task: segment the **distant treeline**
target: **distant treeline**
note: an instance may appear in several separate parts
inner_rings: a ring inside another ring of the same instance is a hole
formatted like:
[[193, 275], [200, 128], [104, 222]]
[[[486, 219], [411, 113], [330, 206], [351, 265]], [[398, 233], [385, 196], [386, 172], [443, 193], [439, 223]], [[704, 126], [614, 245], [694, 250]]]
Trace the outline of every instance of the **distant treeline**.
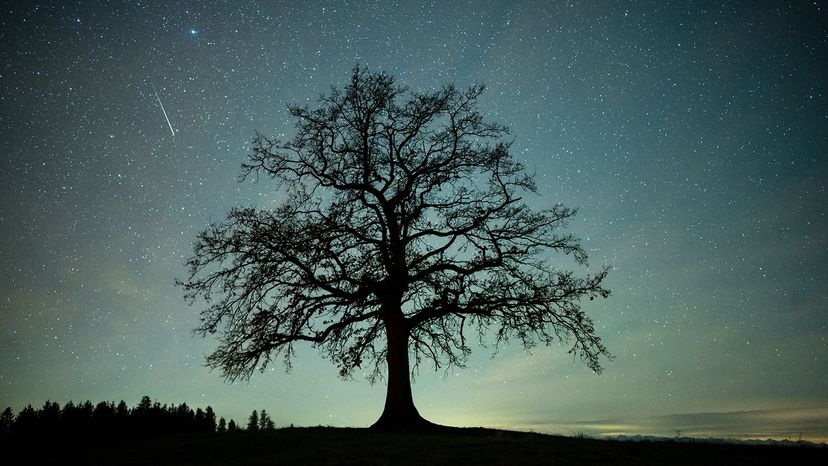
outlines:
[[6, 408], [0, 416], [0, 447], [29, 447], [41, 445], [67, 444], [79, 439], [94, 439], [98, 441], [115, 441], [155, 437], [181, 433], [216, 432], [219, 425], [219, 431], [232, 430], [236, 427], [233, 419], [226, 430], [223, 417], [218, 424], [212, 407], [191, 409], [185, 402], [177, 406], [152, 402], [149, 396], [144, 396], [136, 407], [130, 409], [125, 402], [100, 402], [94, 405], [89, 401], [77, 404], [70, 401], [62, 407], [56, 402], [47, 401], [39, 410], [29, 405], [15, 415], [11, 408]]

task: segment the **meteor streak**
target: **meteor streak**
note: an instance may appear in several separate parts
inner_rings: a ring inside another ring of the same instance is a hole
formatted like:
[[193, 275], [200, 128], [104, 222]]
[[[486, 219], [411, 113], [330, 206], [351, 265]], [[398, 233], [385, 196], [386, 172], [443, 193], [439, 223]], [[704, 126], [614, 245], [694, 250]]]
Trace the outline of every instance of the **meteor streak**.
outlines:
[[158, 102], [161, 109], [171, 132], [173, 137], [174, 135], [175, 137], [175, 132], [171, 124], [162, 102], [157, 91], [157, 90], [152, 82], [151, 83], [151, 84]]

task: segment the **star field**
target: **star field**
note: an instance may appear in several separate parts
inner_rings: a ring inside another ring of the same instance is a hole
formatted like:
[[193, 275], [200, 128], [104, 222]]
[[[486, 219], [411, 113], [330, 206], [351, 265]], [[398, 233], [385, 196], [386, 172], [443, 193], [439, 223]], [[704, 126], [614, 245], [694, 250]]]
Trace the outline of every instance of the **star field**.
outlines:
[[277, 365], [243, 383], [228, 384], [202, 364], [216, 342], [191, 336], [200, 308], [187, 306], [175, 284], [198, 231], [237, 205], [276, 206], [280, 199], [271, 181], [236, 182], [256, 130], [282, 139], [294, 134], [286, 103], [312, 104], [332, 85], [342, 85], [356, 63], [389, 73], [413, 90], [487, 83], [480, 107], [488, 117], [512, 128], [512, 152], [535, 174], [539, 194], [526, 199], [535, 208], [561, 202], [581, 209], [569, 230], [583, 239], [593, 268], [611, 264], [610, 299], [585, 305], [615, 358], [596, 376], [557, 347], [539, 348], [528, 356], [515, 346], [491, 358], [491, 349], [477, 348], [466, 370], [446, 374], [422, 369], [413, 386], [420, 413], [434, 422], [559, 432], [670, 434], [679, 427], [688, 435], [785, 438], [805, 431], [807, 439], [828, 440], [828, 195], [828, 111], [824, 65], [828, 60], [825, 2], [754, 3], [481, 1], [477, 2], [64, 2], [5, 3], [0, 14], [0, 404], [16, 409], [48, 400], [138, 400], [145, 394], [165, 402], [211, 404], [218, 414], [241, 421], [252, 409], [267, 408], [277, 425], [369, 425], [381, 411], [385, 387], [338, 379], [336, 368], [309, 348], [300, 352], [290, 375]]

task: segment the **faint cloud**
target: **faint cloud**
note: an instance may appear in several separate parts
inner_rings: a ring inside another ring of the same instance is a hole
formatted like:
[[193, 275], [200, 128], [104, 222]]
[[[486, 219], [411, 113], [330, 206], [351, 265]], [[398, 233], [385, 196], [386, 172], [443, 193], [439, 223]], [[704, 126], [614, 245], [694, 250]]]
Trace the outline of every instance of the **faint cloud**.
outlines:
[[753, 439], [776, 439], [805, 440], [817, 442], [828, 442], [828, 407], [805, 407], [746, 411], [687, 413], [626, 419], [615, 418], [519, 426], [531, 430], [572, 434], [579, 433], [598, 437], [624, 435], [646, 435], [674, 437], [679, 430], [682, 436], [702, 438]]

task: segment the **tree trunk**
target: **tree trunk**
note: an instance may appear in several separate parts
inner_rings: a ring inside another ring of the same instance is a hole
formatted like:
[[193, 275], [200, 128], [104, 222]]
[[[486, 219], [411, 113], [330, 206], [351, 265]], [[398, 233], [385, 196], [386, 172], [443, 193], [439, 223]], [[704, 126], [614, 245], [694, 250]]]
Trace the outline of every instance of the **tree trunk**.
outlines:
[[387, 363], [388, 371], [386, 400], [382, 415], [370, 428], [380, 430], [421, 430], [437, 426], [422, 418], [418, 412], [413, 401], [410, 378], [410, 370], [408, 348], [408, 331], [405, 326], [401, 313], [397, 318], [385, 318], [387, 346]]

